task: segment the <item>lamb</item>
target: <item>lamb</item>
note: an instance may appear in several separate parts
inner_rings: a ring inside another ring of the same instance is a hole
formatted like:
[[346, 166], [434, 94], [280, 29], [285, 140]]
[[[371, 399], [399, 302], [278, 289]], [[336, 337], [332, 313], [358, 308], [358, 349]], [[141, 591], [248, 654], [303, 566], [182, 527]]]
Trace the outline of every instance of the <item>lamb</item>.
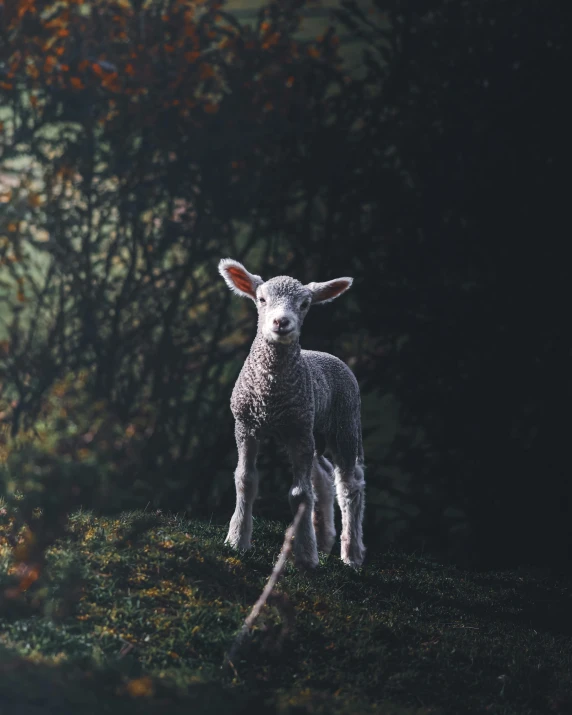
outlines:
[[[299, 340], [302, 324], [311, 305], [330, 302], [350, 288], [353, 278], [344, 277], [320, 283], [313, 282], [306, 285], [291, 277], [279, 276], [265, 282], [260, 276], [249, 273], [242, 264], [231, 259], [222, 259], [217, 268], [229, 287], [237, 295], [252, 299], [258, 308], [258, 331], [232, 393], [231, 409], [235, 419], [235, 435], [238, 451], [238, 464], [235, 472], [236, 504], [225, 541], [239, 550], [251, 548], [252, 510], [258, 487], [257, 457], [261, 438], [266, 435], [276, 436], [285, 445], [293, 470], [293, 482], [289, 494], [290, 506], [295, 513], [300, 503], [306, 505], [294, 542], [294, 561], [299, 569], [312, 569], [318, 565], [318, 548], [329, 555], [336, 537], [334, 522], [334, 492], [337, 497], [342, 516], [341, 559], [355, 569], [363, 563], [365, 551], [362, 539], [362, 525], [365, 501], [364, 459], [361, 430], [360, 395], [357, 380], [345, 363], [330, 354], [301, 349]], [[332, 461], [323, 455], [326, 448]]]

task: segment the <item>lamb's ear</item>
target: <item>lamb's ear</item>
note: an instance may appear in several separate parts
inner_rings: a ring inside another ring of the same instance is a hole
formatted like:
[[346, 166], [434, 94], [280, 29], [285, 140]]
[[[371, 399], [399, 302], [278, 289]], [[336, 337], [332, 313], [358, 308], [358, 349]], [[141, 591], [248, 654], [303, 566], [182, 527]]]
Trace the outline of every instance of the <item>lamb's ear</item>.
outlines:
[[330, 302], [349, 289], [353, 282], [353, 278], [349, 277], [343, 277], [324, 282], [317, 283], [315, 282], [309, 283], [306, 287], [312, 291], [312, 304]]
[[229, 258], [220, 260], [218, 267], [219, 272], [224, 279], [228, 286], [233, 292], [242, 297], [248, 297], [255, 300], [257, 287], [263, 284], [263, 280], [260, 276], [249, 273], [242, 264], [232, 259]]

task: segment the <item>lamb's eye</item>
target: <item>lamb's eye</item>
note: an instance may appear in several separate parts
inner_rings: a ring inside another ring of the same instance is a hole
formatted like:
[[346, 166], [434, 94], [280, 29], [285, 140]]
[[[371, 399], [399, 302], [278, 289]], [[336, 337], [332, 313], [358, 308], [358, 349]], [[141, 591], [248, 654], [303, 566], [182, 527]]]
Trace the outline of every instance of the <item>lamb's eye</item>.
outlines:
[[266, 299], [264, 297], [260, 296], [259, 298], [259, 302], [260, 304], [264, 304], [266, 303]]
[[300, 306], [302, 310], [306, 310], [309, 306], [309, 302], [310, 301], [306, 300], [302, 302], [301, 306]]

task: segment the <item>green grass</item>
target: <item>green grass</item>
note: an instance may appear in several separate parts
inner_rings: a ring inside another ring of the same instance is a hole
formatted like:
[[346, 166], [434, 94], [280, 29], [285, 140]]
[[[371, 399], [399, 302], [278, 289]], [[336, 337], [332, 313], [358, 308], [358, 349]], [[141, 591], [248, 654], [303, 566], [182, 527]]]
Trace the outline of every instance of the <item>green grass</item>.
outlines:
[[[322, 561], [315, 574], [302, 574], [289, 567], [278, 588], [283, 595], [267, 607], [232, 668], [222, 668], [223, 658], [243, 620], [262, 589], [282, 544], [284, 524], [256, 521], [253, 551], [238, 555], [223, 544], [224, 528], [171, 516], [144, 515], [139, 513], [112, 520], [80, 514], [73, 517], [69, 540], [51, 551], [46, 572], [21, 599], [3, 599], [0, 631], [0, 712], [20, 712], [89, 713], [157, 713], [166, 708], [172, 713], [364, 713], [391, 715], [467, 712], [524, 715], [531, 713], [572, 712], [572, 629], [570, 625], [570, 588], [563, 581], [525, 572], [475, 574], [444, 567], [423, 558], [399, 553], [371, 554], [367, 567], [357, 572], [347, 569], [335, 555]], [[9, 572], [10, 548], [4, 543], [1, 593], [14, 581]], [[33, 613], [34, 599], [49, 607]]]

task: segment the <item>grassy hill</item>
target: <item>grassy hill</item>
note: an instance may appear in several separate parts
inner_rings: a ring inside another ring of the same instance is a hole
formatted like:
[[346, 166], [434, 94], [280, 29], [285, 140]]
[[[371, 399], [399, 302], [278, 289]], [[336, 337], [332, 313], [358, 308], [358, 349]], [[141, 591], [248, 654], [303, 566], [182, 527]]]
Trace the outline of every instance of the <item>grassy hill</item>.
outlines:
[[221, 667], [240, 625], [261, 592], [282, 544], [284, 524], [255, 521], [255, 549], [240, 556], [223, 545], [224, 528], [168, 515], [131, 513], [114, 520], [79, 514], [73, 516], [69, 538], [50, 552], [46, 571], [33, 584], [14, 597], [11, 564], [13, 549], [1, 531], [0, 707], [0, 713], [158, 713], [168, 708], [170, 713], [383, 713], [387, 715], [470, 712], [520, 715], [572, 712], [572, 661], [571, 590], [566, 581], [537, 572], [471, 573], [442, 566], [420, 557], [398, 553], [371, 554], [366, 567], [357, 573], [347, 569], [335, 555], [322, 561], [315, 575], [299, 574], [290, 567], [278, 587], [279, 593], [266, 608], [232, 667]]

